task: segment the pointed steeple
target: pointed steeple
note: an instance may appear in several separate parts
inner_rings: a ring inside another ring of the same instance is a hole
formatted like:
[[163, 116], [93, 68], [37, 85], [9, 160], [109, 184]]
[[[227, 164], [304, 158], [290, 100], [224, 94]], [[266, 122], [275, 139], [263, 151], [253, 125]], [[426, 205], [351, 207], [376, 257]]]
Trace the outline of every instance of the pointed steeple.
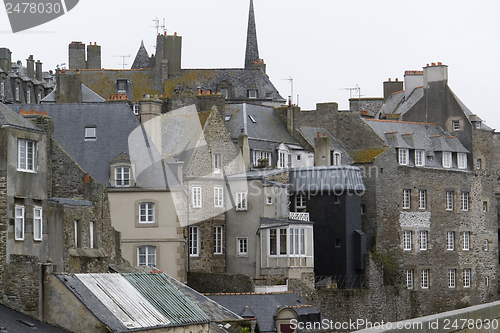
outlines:
[[247, 37], [247, 41], [245, 59], [245, 69], [253, 69], [255, 64], [259, 59], [259, 53], [258, 48], [256, 28], [254, 12], [253, 0], [250, 0], [250, 4], [248, 24]]
[[141, 41], [141, 45], [138, 51], [134, 61], [132, 65], [131, 69], [137, 69], [148, 68], [149, 62], [149, 56], [146, 49], [145, 49], [143, 41]]

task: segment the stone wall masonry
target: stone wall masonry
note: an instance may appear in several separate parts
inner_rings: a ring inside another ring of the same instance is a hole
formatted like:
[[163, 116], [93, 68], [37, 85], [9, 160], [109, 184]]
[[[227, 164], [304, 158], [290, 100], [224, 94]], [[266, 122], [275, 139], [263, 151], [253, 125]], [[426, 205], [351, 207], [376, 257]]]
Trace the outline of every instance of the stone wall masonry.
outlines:
[[0, 295], [3, 295], [4, 291], [4, 282], [6, 259], [7, 251], [6, 253], [7, 233], [8, 222], [7, 217], [7, 182], [6, 171], [0, 171]]
[[189, 270], [193, 272], [218, 273], [222, 273], [226, 271], [225, 255], [226, 249], [223, 242], [222, 247], [222, 255], [214, 254], [214, 226], [223, 226], [223, 240], [227, 239], [226, 238], [225, 229], [225, 214], [221, 214], [213, 218], [208, 219], [198, 224], [200, 236], [200, 252], [198, 257], [191, 256], [189, 262]]
[[237, 274], [215, 273], [188, 272], [187, 285], [201, 293], [243, 293], [254, 292], [254, 287], [252, 277], [249, 275]]

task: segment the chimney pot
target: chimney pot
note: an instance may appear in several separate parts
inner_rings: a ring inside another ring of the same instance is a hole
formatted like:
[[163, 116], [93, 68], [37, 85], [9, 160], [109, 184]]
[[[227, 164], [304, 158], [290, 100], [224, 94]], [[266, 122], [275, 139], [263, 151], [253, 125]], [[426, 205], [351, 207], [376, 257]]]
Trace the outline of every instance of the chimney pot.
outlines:
[[320, 136], [320, 133], [318, 131], [317, 133], [317, 138], [321, 137]]
[[442, 62], [438, 62], [438, 65], [442, 65]]
[[323, 133], [323, 137], [326, 137], [326, 133]]
[[177, 36], [177, 32], [174, 32], [174, 36]]
[[391, 78], [389, 78], [388, 81], [391, 82]]
[[395, 81], [398, 82], [398, 78], [396, 78]]

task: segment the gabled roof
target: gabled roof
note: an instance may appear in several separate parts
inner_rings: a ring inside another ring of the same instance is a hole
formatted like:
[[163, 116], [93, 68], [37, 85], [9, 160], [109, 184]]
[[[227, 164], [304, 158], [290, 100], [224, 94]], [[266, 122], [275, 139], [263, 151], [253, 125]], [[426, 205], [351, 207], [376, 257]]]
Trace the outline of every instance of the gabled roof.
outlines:
[[326, 136], [330, 138], [330, 149], [334, 151], [341, 152], [342, 154], [342, 164], [351, 164], [353, 161], [351, 157], [348, 152], [347, 148], [345, 146], [341, 141], [336, 139], [326, 128], [318, 127], [309, 127], [305, 126], [298, 129], [298, 131], [311, 147], [314, 149], [314, 138], [316, 138], [318, 132], [321, 135], [326, 134]]
[[30, 121], [21, 116], [2, 103], [0, 103], [0, 127], [11, 127], [30, 131], [35, 132], [39, 132], [43, 133], [44, 131], [36, 126]]
[[351, 190], [361, 192], [366, 190], [361, 172], [361, 171], [358, 167], [341, 165], [343, 166], [313, 167], [298, 168], [290, 170], [289, 180], [290, 184], [290, 192], [313, 192], [317, 193], [321, 191], [333, 192]]
[[131, 69], [137, 69], [148, 68], [150, 59], [146, 49], [145, 49], [143, 41], [141, 41], [141, 44], [133, 63]]
[[[89, 88], [83, 84], [81, 85], [82, 103], [102, 103], [107, 101]], [[55, 103], [56, 92], [57, 90], [57, 86], [55, 86], [55, 88], [46, 96], [41, 100], [41, 103]]]
[[21, 313], [6, 307], [6, 306], [0, 304], [0, 332], [21, 333], [30, 333], [34, 332], [41, 333], [62, 333], [67, 332], [46, 323], [37, 320], [33, 318]]

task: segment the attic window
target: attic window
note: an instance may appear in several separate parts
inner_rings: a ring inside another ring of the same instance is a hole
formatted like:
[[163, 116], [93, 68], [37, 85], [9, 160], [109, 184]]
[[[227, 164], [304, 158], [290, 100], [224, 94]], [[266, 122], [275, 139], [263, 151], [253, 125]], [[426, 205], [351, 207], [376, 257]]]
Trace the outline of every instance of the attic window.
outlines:
[[85, 139], [87, 140], [96, 139], [96, 127], [85, 127]]
[[220, 94], [226, 98], [228, 98], [229, 94], [228, 93], [228, 89], [226, 88], [221, 88], [220, 90]]
[[248, 90], [248, 98], [256, 99], [258, 95], [257, 90]]
[[232, 115], [226, 115], [224, 119], [225, 119], [225, 122], [229, 122], [232, 117]]
[[256, 123], [256, 121], [252, 115], [250, 115], [248, 116], [253, 123]]
[[453, 131], [460, 131], [460, 121], [458, 120], [454, 120], [453, 122], [452, 120], [452, 125]]
[[126, 93], [127, 91], [127, 80], [125, 79], [118, 79], [116, 84], [117, 88], [117, 93]]

